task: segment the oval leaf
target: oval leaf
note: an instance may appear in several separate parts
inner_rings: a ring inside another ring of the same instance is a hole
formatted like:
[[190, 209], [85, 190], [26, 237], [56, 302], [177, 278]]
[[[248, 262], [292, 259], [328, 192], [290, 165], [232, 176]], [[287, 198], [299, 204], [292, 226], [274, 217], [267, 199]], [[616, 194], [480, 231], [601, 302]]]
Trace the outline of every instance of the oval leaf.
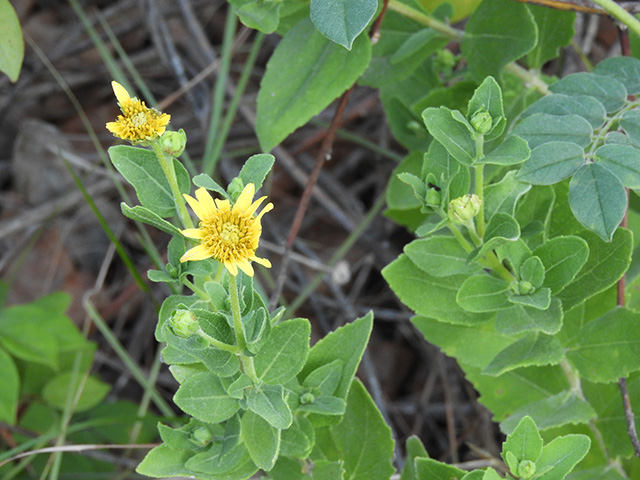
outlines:
[[350, 50], [354, 40], [364, 29], [372, 18], [376, 11], [378, 4], [377, 0], [311, 0], [310, 5], [310, 17], [313, 23], [322, 34], [332, 41], [341, 45]]
[[584, 162], [584, 151], [580, 146], [574, 143], [559, 141], [553, 141], [534, 148], [529, 159], [524, 163], [517, 174], [517, 178], [523, 181], [536, 185], [551, 185], [559, 182], [570, 176], [577, 171]]
[[510, 289], [506, 281], [484, 274], [469, 277], [465, 280], [457, 294], [456, 299], [458, 304], [467, 311], [477, 313], [494, 311], [507, 308], [511, 305], [507, 298], [506, 292]]
[[602, 103], [608, 113], [618, 110], [625, 104], [628, 93], [623, 84], [613, 78], [604, 76], [591, 74], [584, 72], [579, 72], [567, 76], [552, 85], [548, 88], [555, 93], [563, 93], [569, 95], [587, 95], [595, 98]]
[[537, 113], [525, 118], [514, 128], [513, 133], [527, 140], [529, 146], [532, 150], [543, 144], [556, 141], [574, 143], [582, 147], [585, 147], [590, 144], [593, 130], [589, 122], [582, 117], [574, 114], [559, 116], [552, 115], [545, 113]]
[[614, 145], [610, 144], [602, 146], [596, 150], [595, 154], [597, 162], [605, 167], [617, 177], [625, 187], [635, 189], [640, 188], [640, 150], [630, 146], [624, 145]]
[[24, 55], [24, 42], [19, 20], [9, 0], [0, 0], [0, 70], [8, 75], [11, 81], [15, 83], [18, 79]]
[[569, 187], [569, 201], [571, 209], [578, 221], [606, 241], [610, 241], [614, 232], [624, 217], [627, 203], [627, 197], [623, 186], [619, 179], [607, 169], [597, 163], [583, 165], [572, 178]]

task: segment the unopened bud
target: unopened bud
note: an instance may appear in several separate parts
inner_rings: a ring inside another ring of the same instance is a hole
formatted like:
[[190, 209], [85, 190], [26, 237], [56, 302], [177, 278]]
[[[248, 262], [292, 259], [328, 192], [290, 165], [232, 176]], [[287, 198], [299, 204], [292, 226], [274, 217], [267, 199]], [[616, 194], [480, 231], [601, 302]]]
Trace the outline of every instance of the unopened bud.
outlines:
[[518, 293], [521, 295], [528, 295], [534, 292], [535, 291], [535, 287], [528, 281], [520, 281], [518, 284]]
[[176, 335], [182, 338], [188, 338], [197, 332], [199, 328], [199, 325], [195, 314], [188, 310], [176, 310], [172, 315], [170, 319], [170, 325], [175, 335]]
[[473, 128], [479, 133], [484, 135], [490, 132], [492, 125], [492, 120], [491, 116], [488, 112], [484, 111], [479, 111], [474, 114], [471, 119], [470, 122]]
[[187, 139], [186, 138], [186, 134], [182, 128], [178, 132], [172, 131], [166, 131], [160, 138], [160, 143], [162, 148], [165, 153], [173, 157], [177, 157], [181, 155], [185, 148]]
[[242, 192], [245, 186], [243, 180], [239, 177], [235, 177], [230, 183], [227, 190], [232, 199], [236, 200]]
[[535, 474], [537, 469], [536, 464], [532, 461], [528, 460], [524, 460], [519, 463], [517, 475], [522, 479], [527, 479], [532, 478]]
[[313, 403], [315, 399], [315, 397], [312, 393], [308, 392], [306, 393], [305, 393], [300, 397], [300, 401], [302, 404], [306, 404]]
[[191, 437], [192, 441], [197, 445], [202, 446], [206, 446], [212, 440], [213, 436], [212, 432], [206, 427], [200, 427], [193, 431]]
[[468, 194], [461, 197], [456, 198], [449, 203], [448, 211], [449, 217], [455, 223], [465, 224], [479, 213], [482, 206], [482, 200], [475, 194]]

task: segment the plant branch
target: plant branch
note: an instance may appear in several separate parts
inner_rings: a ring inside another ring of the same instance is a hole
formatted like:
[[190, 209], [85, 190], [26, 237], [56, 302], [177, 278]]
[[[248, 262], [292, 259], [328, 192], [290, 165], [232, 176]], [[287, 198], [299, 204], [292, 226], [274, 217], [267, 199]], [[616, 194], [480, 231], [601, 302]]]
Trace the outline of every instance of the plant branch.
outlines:
[[609, 13], [613, 17], [621, 22], [637, 35], [640, 35], [640, 21], [627, 11], [612, 0], [592, 0], [593, 2], [601, 7]]

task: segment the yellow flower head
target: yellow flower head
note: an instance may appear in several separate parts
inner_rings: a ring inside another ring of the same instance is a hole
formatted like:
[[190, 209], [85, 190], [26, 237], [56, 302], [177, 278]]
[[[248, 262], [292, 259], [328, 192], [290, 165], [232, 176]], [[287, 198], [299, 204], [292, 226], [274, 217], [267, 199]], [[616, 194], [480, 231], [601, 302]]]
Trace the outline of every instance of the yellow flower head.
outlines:
[[254, 271], [250, 261], [255, 261], [266, 267], [271, 267], [269, 260], [256, 257], [255, 252], [257, 248], [262, 230], [260, 222], [263, 215], [273, 209], [273, 203], [267, 203], [258, 215], [254, 214], [266, 197], [262, 197], [254, 202], [255, 186], [250, 182], [244, 188], [234, 205], [227, 200], [213, 199], [205, 188], [200, 188], [195, 191], [196, 200], [188, 195], [183, 195], [200, 220], [199, 227], [180, 231], [186, 237], [199, 240], [200, 244], [187, 251], [181, 258], [180, 262], [202, 260], [211, 257], [223, 264], [232, 275], [236, 276], [239, 269], [248, 275], [253, 277]]
[[128, 92], [123, 86], [112, 80], [112, 87], [123, 115], [119, 115], [116, 121], [107, 123], [106, 128], [116, 136], [133, 144], [149, 142], [158, 138], [163, 134], [170, 120], [170, 115], [160, 112], [155, 109], [147, 107], [144, 102], [135, 97], [131, 98]]

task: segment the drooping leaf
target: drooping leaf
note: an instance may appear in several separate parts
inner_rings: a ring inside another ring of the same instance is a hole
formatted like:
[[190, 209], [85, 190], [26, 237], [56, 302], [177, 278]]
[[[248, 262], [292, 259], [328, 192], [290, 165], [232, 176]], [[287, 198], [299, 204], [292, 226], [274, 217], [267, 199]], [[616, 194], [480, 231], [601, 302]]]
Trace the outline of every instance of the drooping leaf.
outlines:
[[529, 5], [529, 9], [535, 20], [538, 30], [538, 41], [534, 49], [528, 53], [527, 57], [530, 67], [536, 69], [540, 70], [546, 62], [558, 56], [559, 48], [568, 46], [574, 34], [574, 23], [576, 15], [574, 12], [564, 11], [541, 6]]
[[376, 11], [378, 5], [376, 0], [311, 0], [310, 7], [310, 18], [318, 30], [329, 39], [341, 45], [350, 50], [354, 40], [364, 29], [372, 18]]
[[573, 176], [569, 186], [569, 201], [572, 211], [579, 222], [606, 241], [610, 241], [613, 235], [623, 218], [627, 203], [627, 197], [623, 186], [619, 179], [606, 168], [597, 163], [591, 163], [582, 166]]
[[314, 28], [309, 19], [304, 19], [286, 33], [268, 62], [266, 71], [262, 80], [257, 102], [256, 132], [263, 151], [269, 151], [297, 128], [305, 123], [351, 86], [368, 66], [371, 55], [371, 42], [366, 35], [360, 36], [354, 43], [351, 51], [347, 51], [341, 46], [330, 41]]
[[521, 57], [532, 49], [536, 45], [537, 37], [537, 30], [534, 18], [526, 6], [518, 3], [502, 0], [484, 0], [475, 11], [467, 23], [461, 45], [462, 52], [467, 60], [473, 78], [479, 83], [486, 77], [490, 75], [499, 78], [503, 67], [508, 63]]

